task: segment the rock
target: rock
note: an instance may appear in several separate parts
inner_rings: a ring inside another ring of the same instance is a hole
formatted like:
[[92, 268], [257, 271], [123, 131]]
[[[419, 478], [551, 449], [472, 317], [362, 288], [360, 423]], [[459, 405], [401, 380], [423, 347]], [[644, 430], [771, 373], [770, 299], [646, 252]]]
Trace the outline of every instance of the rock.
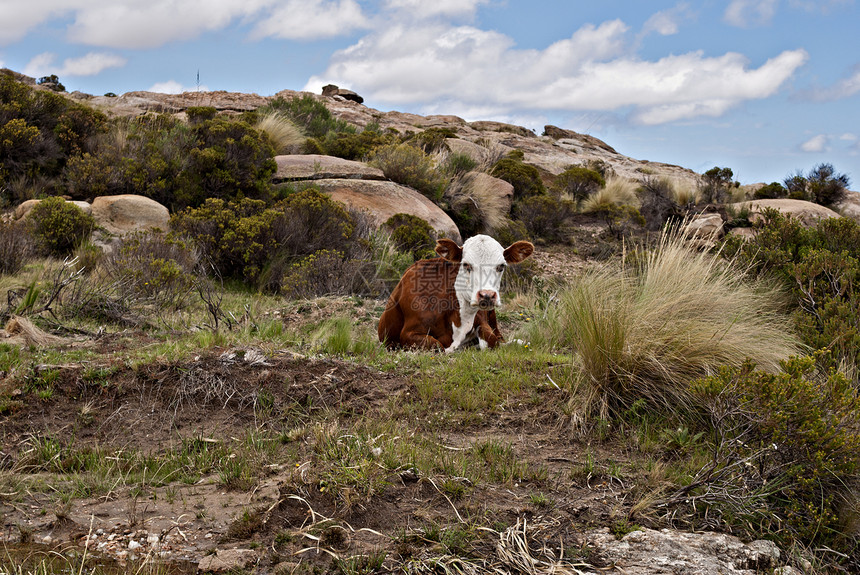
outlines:
[[482, 172], [472, 171], [463, 178], [463, 189], [470, 191], [470, 201], [475, 201], [478, 205], [495, 206], [500, 206], [502, 210], [506, 215], [510, 213], [514, 197], [514, 186], [508, 182]]
[[366, 212], [372, 219], [376, 226], [380, 226], [392, 216], [398, 213], [412, 214], [426, 221], [443, 236], [459, 242], [461, 238], [457, 226], [445, 212], [430, 200], [413, 189], [388, 181], [351, 180], [347, 179], [332, 179], [330, 180], [318, 180], [313, 183], [333, 199], [342, 203], [353, 209]]
[[684, 229], [687, 236], [693, 238], [703, 240], [717, 240], [722, 234], [724, 225], [724, 221], [720, 213], [701, 213], [694, 216], [686, 225]]
[[834, 205], [834, 209], [843, 216], [854, 220], [860, 223], [860, 193], [851, 191], [848, 191], [843, 198]]
[[[32, 200], [27, 200], [16, 207], [14, 213], [14, 218], [19, 220], [27, 216], [34, 206], [35, 207], [42, 200], [38, 199], [30, 199]], [[67, 200], [81, 209], [85, 214], [92, 214], [92, 206], [88, 203], [84, 201], [73, 201]]]
[[486, 131], [508, 133], [516, 134], [517, 135], [528, 138], [536, 138], [537, 136], [534, 132], [524, 127], [516, 125], [493, 121], [476, 121], [468, 123], [469, 127], [479, 131]]
[[797, 219], [803, 225], [807, 227], [814, 227], [821, 219], [839, 217], [838, 213], [821, 205], [802, 200], [786, 199], [769, 199], [765, 200], [758, 200], [736, 204], [740, 208], [747, 208], [751, 211], [750, 220], [754, 223], [761, 220], [761, 212], [765, 207], [776, 209]]
[[135, 231], [152, 228], [169, 229], [169, 213], [166, 207], [151, 199], [143, 196], [126, 194], [114, 196], [102, 196], [95, 198], [92, 204], [92, 214], [98, 224], [112, 234], [122, 235]]
[[198, 564], [198, 573], [220, 573], [245, 569], [249, 567], [257, 561], [257, 555], [253, 550], [245, 549], [218, 549], [214, 555], [209, 555], [200, 560]]
[[326, 97], [334, 97], [338, 96], [350, 101], [351, 101], [361, 104], [365, 101], [362, 97], [353, 91], [345, 89], [342, 89], [335, 85], [330, 84], [323, 87], [322, 91], [322, 95]]
[[287, 181], [304, 180], [335, 179], [350, 179], [385, 180], [384, 173], [380, 169], [371, 167], [364, 163], [330, 156], [318, 155], [282, 155], [274, 157], [278, 167], [273, 179], [275, 183]]
[[615, 565], [618, 570], [628, 575], [750, 575], [760, 572], [768, 572], [779, 566], [780, 551], [774, 543], [769, 541], [755, 541], [748, 544], [733, 536], [719, 533], [686, 533], [664, 529], [659, 531], [646, 529], [631, 532], [618, 541], [606, 528], [587, 534], [587, 542], [602, 563]]

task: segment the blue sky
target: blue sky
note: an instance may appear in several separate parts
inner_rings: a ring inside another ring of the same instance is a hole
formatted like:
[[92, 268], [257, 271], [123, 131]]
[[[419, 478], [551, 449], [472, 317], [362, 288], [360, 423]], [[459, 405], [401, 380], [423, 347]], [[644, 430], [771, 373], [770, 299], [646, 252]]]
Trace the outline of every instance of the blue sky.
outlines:
[[319, 91], [328, 82], [357, 91], [371, 108], [426, 114], [456, 114], [468, 120], [501, 120], [541, 131], [547, 123], [599, 137], [622, 153], [636, 158], [677, 164], [701, 172], [715, 166], [730, 167], [742, 183], [780, 181], [791, 174], [827, 161], [852, 179], [852, 189], [860, 189], [860, 46], [860, 14], [855, 0], [590, 1], [568, 0], [69, 0], [0, 0], [0, 65], [36, 77], [56, 73], [67, 88], [95, 94], [141, 91], [226, 90], [271, 95], [282, 89]]

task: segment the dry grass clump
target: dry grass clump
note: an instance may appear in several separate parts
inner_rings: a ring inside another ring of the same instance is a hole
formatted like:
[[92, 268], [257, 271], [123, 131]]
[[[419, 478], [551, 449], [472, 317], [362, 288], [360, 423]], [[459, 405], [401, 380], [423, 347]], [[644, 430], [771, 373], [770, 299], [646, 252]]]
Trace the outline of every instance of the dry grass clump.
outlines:
[[619, 414], [639, 398], [671, 412], [690, 406], [688, 383], [692, 380], [713, 373], [722, 365], [739, 366], [749, 357], [765, 370], [777, 370], [779, 360], [799, 352], [800, 346], [792, 333], [790, 320], [778, 312], [779, 294], [766, 286], [745, 283], [743, 272], [718, 260], [711, 254], [690, 252], [680, 232], [664, 235], [656, 249], [642, 256], [639, 264], [622, 268], [602, 267], [586, 273], [560, 295], [558, 304], [550, 310], [546, 321], [534, 326], [531, 342], [551, 347], [572, 349], [579, 361], [573, 373], [573, 416], [580, 423], [590, 416], [608, 417]]
[[500, 194], [492, 179], [475, 172], [470, 172], [454, 180], [445, 193], [445, 197], [454, 213], [468, 213], [470, 221], [473, 222], [474, 233], [490, 233], [506, 224], [510, 208], [510, 200]]
[[281, 154], [288, 154], [297, 153], [306, 140], [306, 137], [298, 126], [285, 115], [277, 112], [270, 112], [260, 116], [255, 126], [256, 129], [266, 134], [269, 138], [275, 149], [276, 153]]
[[583, 212], [587, 213], [597, 211], [606, 205], [625, 206], [638, 206], [638, 199], [636, 193], [636, 184], [629, 180], [618, 177], [607, 179], [605, 186], [592, 194], [582, 202], [581, 207]]

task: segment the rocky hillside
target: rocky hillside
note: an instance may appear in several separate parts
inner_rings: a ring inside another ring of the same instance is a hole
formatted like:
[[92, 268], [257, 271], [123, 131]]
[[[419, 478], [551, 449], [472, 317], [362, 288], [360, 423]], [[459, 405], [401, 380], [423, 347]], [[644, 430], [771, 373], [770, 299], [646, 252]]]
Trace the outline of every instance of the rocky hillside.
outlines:
[[[682, 187], [695, 187], [700, 176], [694, 171], [674, 165], [634, 159], [619, 153], [609, 145], [595, 137], [552, 126], [546, 126], [544, 135], [539, 135], [521, 126], [489, 121], [468, 122], [454, 115], [438, 115], [424, 116], [394, 111], [383, 112], [337, 95], [330, 97], [313, 95], [323, 102], [337, 118], [361, 127], [375, 121], [382, 129], [394, 129], [401, 133], [416, 132], [429, 128], [447, 128], [456, 132], [459, 142], [449, 142], [452, 150], [467, 153], [476, 149], [486, 150], [488, 143], [497, 145], [503, 150], [519, 149], [525, 153], [525, 162], [554, 175], [561, 173], [568, 166], [592, 160], [600, 160], [610, 164], [619, 176], [635, 179], [648, 175], [669, 177]], [[110, 115], [123, 116], [139, 115], [148, 111], [176, 114], [182, 114], [187, 108], [195, 106], [211, 106], [222, 112], [241, 112], [255, 109], [279, 97], [289, 99], [305, 93], [283, 90], [271, 97], [225, 91], [207, 92], [188, 92], [176, 95], [139, 91], [129, 92], [117, 97], [92, 96], [78, 92], [71, 93], [70, 97], [84, 101]]]

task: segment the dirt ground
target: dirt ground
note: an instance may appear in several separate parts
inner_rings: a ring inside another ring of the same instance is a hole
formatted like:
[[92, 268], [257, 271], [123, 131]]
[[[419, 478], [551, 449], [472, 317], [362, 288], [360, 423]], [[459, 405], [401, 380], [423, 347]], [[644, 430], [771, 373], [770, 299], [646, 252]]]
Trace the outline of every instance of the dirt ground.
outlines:
[[[316, 457], [310, 440], [299, 440], [290, 457], [268, 467], [249, 489], [227, 489], [214, 474], [192, 484], [170, 483], [145, 489], [118, 486], [105, 494], [60, 500], [49, 489], [0, 494], [4, 541], [82, 547], [121, 561], [150, 557], [161, 558], [177, 568], [193, 570], [204, 563], [217, 572], [220, 565], [268, 570], [285, 561], [329, 564], [333, 557], [356, 557], [384, 550], [387, 557], [402, 560], [443, 549], [440, 543], [406, 535], [422, 525], [484, 525], [488, 531], [527, 518], [549, 530], [549, 540], [576, 542], [573, 526], [596, 525], [623, 515], [625, 486], [612, 478], [584, 477], [580, 483], [570, 481], [571, 471], [583, 464], [583, 448], [559, 432], [558, 423], [526, 412], [500, 415], [485, 424], [437, 431], [433, 437], [452, 452], [489, 439], [509, 442], [517, 457], [547, 470], [539, 483], [469, 485], [468, 493], [456, 501], [438, 486], [439, 478], [425, 477], [406, 467], [387, 474], [384, 488], [370, 497], [326, 492], [320, 487]], [[383, 417], [391, 403], [417, 393], [413, 379], [340, 360], [306, 357], [291, 353], [265, 358], [246, 351], [216, 350], [185, 362], [117, 368], [108, 383], [87, 381], [83, 366], [62, 366], [51, 400], [39, 401], [22, 390], [11, 389], [12, 406], [2, 418], [2, 460], [5, 473], [25, 469], [34, 436], [107, 452], [160, 453], [192, 440], [230, 446], [252, 430], [280, 424], [291, 426], [290, 415], [298, 405], [306, 416], [348, 420]], [[28, 481], [56, 481], [56, 475], [34, 470]], [[479, 534], [470, 545], [490, 544], [491, 537]], [[260, 416], [261, 396], [266, 396], [268, 416]], [[550, 504], [534, 498], [537, 492], [549, 494]], [[547, 400], [560, 391], [547, 389]]]

